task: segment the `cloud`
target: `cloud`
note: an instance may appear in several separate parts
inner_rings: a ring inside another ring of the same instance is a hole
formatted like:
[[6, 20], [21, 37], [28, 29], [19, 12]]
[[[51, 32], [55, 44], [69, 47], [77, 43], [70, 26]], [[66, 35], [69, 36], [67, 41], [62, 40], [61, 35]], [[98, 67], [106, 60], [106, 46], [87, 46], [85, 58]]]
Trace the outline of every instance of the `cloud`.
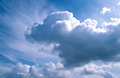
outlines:
[[[60, 45], [54, 46], [54, 50], [52, 51], [57, 51], [59, 56], [62, 60], [62, 64], [63, 63], [65, 67], [72, 67], [81, 66], [88, 63], [93, 60], [101, 60], [106, 62], [117, 61], [119, 60], [119, 56], [118, 58], [120, 47], [120, 42], [119, 44], [120, 37], [118, 33], [120, 33], [119, 24], [118, 26], [109, 26], [101, 28], [97, 28], [96, 25], [97, 25], [97, 21], [90, 19], [80, 23], [80, 21], [75, 18], [74, 18], [72, 13], [67, 11], [63, 11], [61, 12], [57, 12], [50, 15], [44, 20], [43, 24], [39, 24], [38, 26], [33, 26], [31, 29], [31, 33], [25, 35], [27, 40], [40, 43], [58, 44]], [[111, 31], [111, 27], [112, 27], [113, 31]]]
[[[55, 10], [54, 6], [50, 4], [44, 0], [21, 0], [17, 1], [13, 0], [10, 1], [6, 0], [0, 0], [0, 35], [0, 54], [5, 56], [6, 58], [4, 58], [1, 55], [0, 57], [2, 61], [0, 62], [2, 63], [7, 62], [9, 65], [10, 63], [11, 62], [15, 64], [18, 62], [22, 62], [24, 64], [36, 64], [40, 63], [41, 65], [47, 62], [53, 61], [56, 62], [57, 60], [57, 56], [54, 55], [49, 52], [52, 48], [51, 44], [50, 46], [49, 44], [49, 48], [47, 44], [46, 43], [47, 47], [45, 45], [33, 44], [27, 41], [24, 35], [25, 32], [28, 27], [32, 26], [35, 22], [40, 23], [42, 23], [44, 18], [52, 11], [56, 11]], [[1, 69], [0, 72], [3, 72]], [[6, 61], [6, 59], [7, 58], [8, 61]], [[0, 65], [1, 67], [1, 63]], [[40, 56], [42, 57], [39, 57]]]
[[120, 23], [120, 18], [111, 18], [111, 21], [113, 22], [109, 22], [107, 23], [108, 22], [103, 22], [102, 26], [118, 26]]
[[19, 63], [15, 67], [11, 69], [12, 70], [2, 75], [2, 78], [78, 78], [82, 77], [83, 78], [89, 78], [89, 77], [93, 78], [96, 74], [97, 78], [116, 78], [109, 70], [111, 69], [112, 65], [104, 65], [104, 64], [99, 66], [95, 64], [91, 63], [87, 65], [80, 67], [79, 67], [72, 69], [68, 70], [70, 69], [65, 69], [63, 65], [60, 63], [55, 64], [51, 62], [50, 63], [46, 63], [43, 67], [34, 66], [26, 65]]
[[62, 64], [58, 63], [56, 66], [54, 63], [50, 62], [51, 63], [46, 63], [46, 65], [45, 66], [40, 68], [41, 67], [26, 65], [24, 65], [20, 63], [18, 63], [16, 67], [15, 67], [10, 71], [2, 75], [2, 78], [66, 78], [70, 77], [69, 74], [70, 76], [70, 72], [66, 70], [60, 69], [63, 68]]
[[117, 5], [120, 6], [120, 2], [119, 1]]
[[20, 63], [9, 72], [4, 74], [3, 77], [4, 78], [23, 78], [23, 76], [27, 76], [26, 75], [29, 70], [30, 65], [29, 67], [29, 65], [23, 65]]
[[74, 70], [77, 74], [78, 73], [86, 75], [90, 75], [95, 74], [101, 76], [105, 78], [115, 78], [115, 75], [109, 71], [111, 69], [111, 65], [103, 65], [99, 66], [95, 64], [91, 63], [82, 67], [75, 68]]
[[2, 75], [2, 78], [41, 78], [44, 76], [42, 74], [38, 73], [38, 68], [37, 70], [35, 66], [25, 65], [24, 65], [20, 63], [18, 63], [16, 67], [15, 67], [10, 71]]
[[104, 7], [100, 13], [103, 14], [104, 14], [111, 11], [111, 9], [106, 7]]

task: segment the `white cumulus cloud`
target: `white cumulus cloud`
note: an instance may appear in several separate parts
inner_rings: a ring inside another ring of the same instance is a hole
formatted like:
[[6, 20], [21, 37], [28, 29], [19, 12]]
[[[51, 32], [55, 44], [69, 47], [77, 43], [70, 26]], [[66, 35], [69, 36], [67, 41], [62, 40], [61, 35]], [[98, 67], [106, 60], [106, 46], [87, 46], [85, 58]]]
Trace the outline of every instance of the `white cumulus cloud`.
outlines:
[[[81, 78], [79, 77], [86, 78], [92, 78], [96, 75], [97, 78], [117, 78], [114, 74], [109, 71], [111, 69], [112, 65], [98, 65], [91, 63], [87, 65], [80, 67], [79, 67], [72, 69], [65, 69], [63, 65], [60, 63], [55, 64], [51, 62], [50, 63], [46, 63], [43, 67], [34, 66], [26, 65], [19, 63], [15, 67], [11, 69], [12, 70], [6, 73], [1, 76], [3, 78]], [[114, 64], [113, 66], [115, 66]]]
[[106, 7], [104, 7], [100, 13], [103, 14], [104, 14], [111, 11], [111, 9]]
[[104, 22], [103, 21], [102, 26], [119, 26], [120, 24], [120, 18], [111, 18], [111, 22]]

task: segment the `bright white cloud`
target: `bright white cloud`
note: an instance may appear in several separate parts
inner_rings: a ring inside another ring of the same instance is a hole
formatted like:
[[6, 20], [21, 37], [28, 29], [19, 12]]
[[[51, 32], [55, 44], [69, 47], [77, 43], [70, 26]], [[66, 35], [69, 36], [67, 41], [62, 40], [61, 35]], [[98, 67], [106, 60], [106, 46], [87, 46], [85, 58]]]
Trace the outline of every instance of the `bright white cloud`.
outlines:
[[[73, 30], [76, 26], [80, 24], [79, 20], [77, 20], [77, 19], [73, 17], [73, 14], [68, 12], [69, 11], [64, 11], [60, 12], [52, 13], [51, 15], [59, 14], [61, 17], [64, 12], [65, 16], [67, 16], [70, 18], [66, 20], [60, 20], [56, 21], [56, 23], [57, 25], [62, 24], [66, 24], [67, 28], [68, 32], [69, 31]], [[67, 17], [63, 17], [65, 18]], [[54, 24], [53, 26], [55, 26]]]
[[79, 68], [75, 68], [75, 70], [77, 73], [86, 74], [84, 75], [96, 74], [104, 77], [105, 78], [115, 78], [115, 77], [109, 70], [111, 69], [111, 65], [103, 65], [99, 66], [92, 63], [88, 65], [86, 65], [84, 66]]
[[83, 22], [85, 23], [87, 27], [91, 27], [96, 28], [97, 24], [97, 21], [96, 20], [88, 19], [87, 19]]
[[106, 12], [111, 12], [111, 9], [106, 7], [104, 7], [100, 13], [103, 14], [108, 13]]
[[92, 31], [99, 33], [101, 33], [102, 32], [103, 33], [107, 31], [103, 28], [101, 29], [102, 28], [98, 28], [96, 27], [98, 23], [97, 24], [97, 20], [91, 19], [87, 19], [83, 22], [79, 24], [82, 25], [86, 26], [84, 27], [92, 28]]
[[119, 1], [117, 5], [120, 6], [120, 2]]
[[111, 21], [113, 22], [105, 22], [101, 25], [104, 26], [118, 26], [120, 23], [120, 18], [111, 18]]

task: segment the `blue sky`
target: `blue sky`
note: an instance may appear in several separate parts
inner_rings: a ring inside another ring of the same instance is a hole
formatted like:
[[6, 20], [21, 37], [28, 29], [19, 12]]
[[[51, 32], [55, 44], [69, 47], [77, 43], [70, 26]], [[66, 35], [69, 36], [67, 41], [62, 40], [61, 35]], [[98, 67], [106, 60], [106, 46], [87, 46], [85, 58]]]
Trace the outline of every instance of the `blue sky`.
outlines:
[[0, 78], [119, 78], [120, 76], [120, 48], [119, 49], [120, 43], [120, 0], [109, 0], [109, 2], [104, 0], [89, 0], [91, 1], [85, 0], [18, 0], [0, 0]]

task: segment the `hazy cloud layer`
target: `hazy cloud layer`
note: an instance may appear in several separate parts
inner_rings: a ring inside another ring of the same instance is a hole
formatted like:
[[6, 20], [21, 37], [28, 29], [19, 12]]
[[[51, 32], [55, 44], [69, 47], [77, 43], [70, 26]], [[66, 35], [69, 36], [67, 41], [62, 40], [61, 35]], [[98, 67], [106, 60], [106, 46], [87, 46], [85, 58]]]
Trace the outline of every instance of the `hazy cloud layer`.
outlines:
[[62, 61], [65, 67], [71, 67], [80, 66], [90, 62], [90, 61], [94, 60], [111, 61], [118, 61], [120, 50], [120, 34], [119, 36], [120, 30], [120, 26], [118, 22], [117, 26], [112, 26], [112, 24], [107, 24], [107, 26], [103, 26], [102, 28], [97, 28], [97, 21], [92, 19], [88, 19], [83, 22], [79, 23], [81, 22], [75, 18], [74, 18], [72, 13], [67, 11], [63, 11], [61, 12], [57, 12], [53, 13], [46, 18], [43, 22], [43, 24], [38, 24], [37, 26], [33, 26], [30, 31], [32, 31], [28, 33], [30, 34], [26, 34], [26, 38], [31, 41], [40, 43], [44, 42], [45, 43], [49, 43], [51, 44], [54, 43], [58, 44], [54, 46], [54, 51], [58, 51], [59, 55], [62, 59]]

